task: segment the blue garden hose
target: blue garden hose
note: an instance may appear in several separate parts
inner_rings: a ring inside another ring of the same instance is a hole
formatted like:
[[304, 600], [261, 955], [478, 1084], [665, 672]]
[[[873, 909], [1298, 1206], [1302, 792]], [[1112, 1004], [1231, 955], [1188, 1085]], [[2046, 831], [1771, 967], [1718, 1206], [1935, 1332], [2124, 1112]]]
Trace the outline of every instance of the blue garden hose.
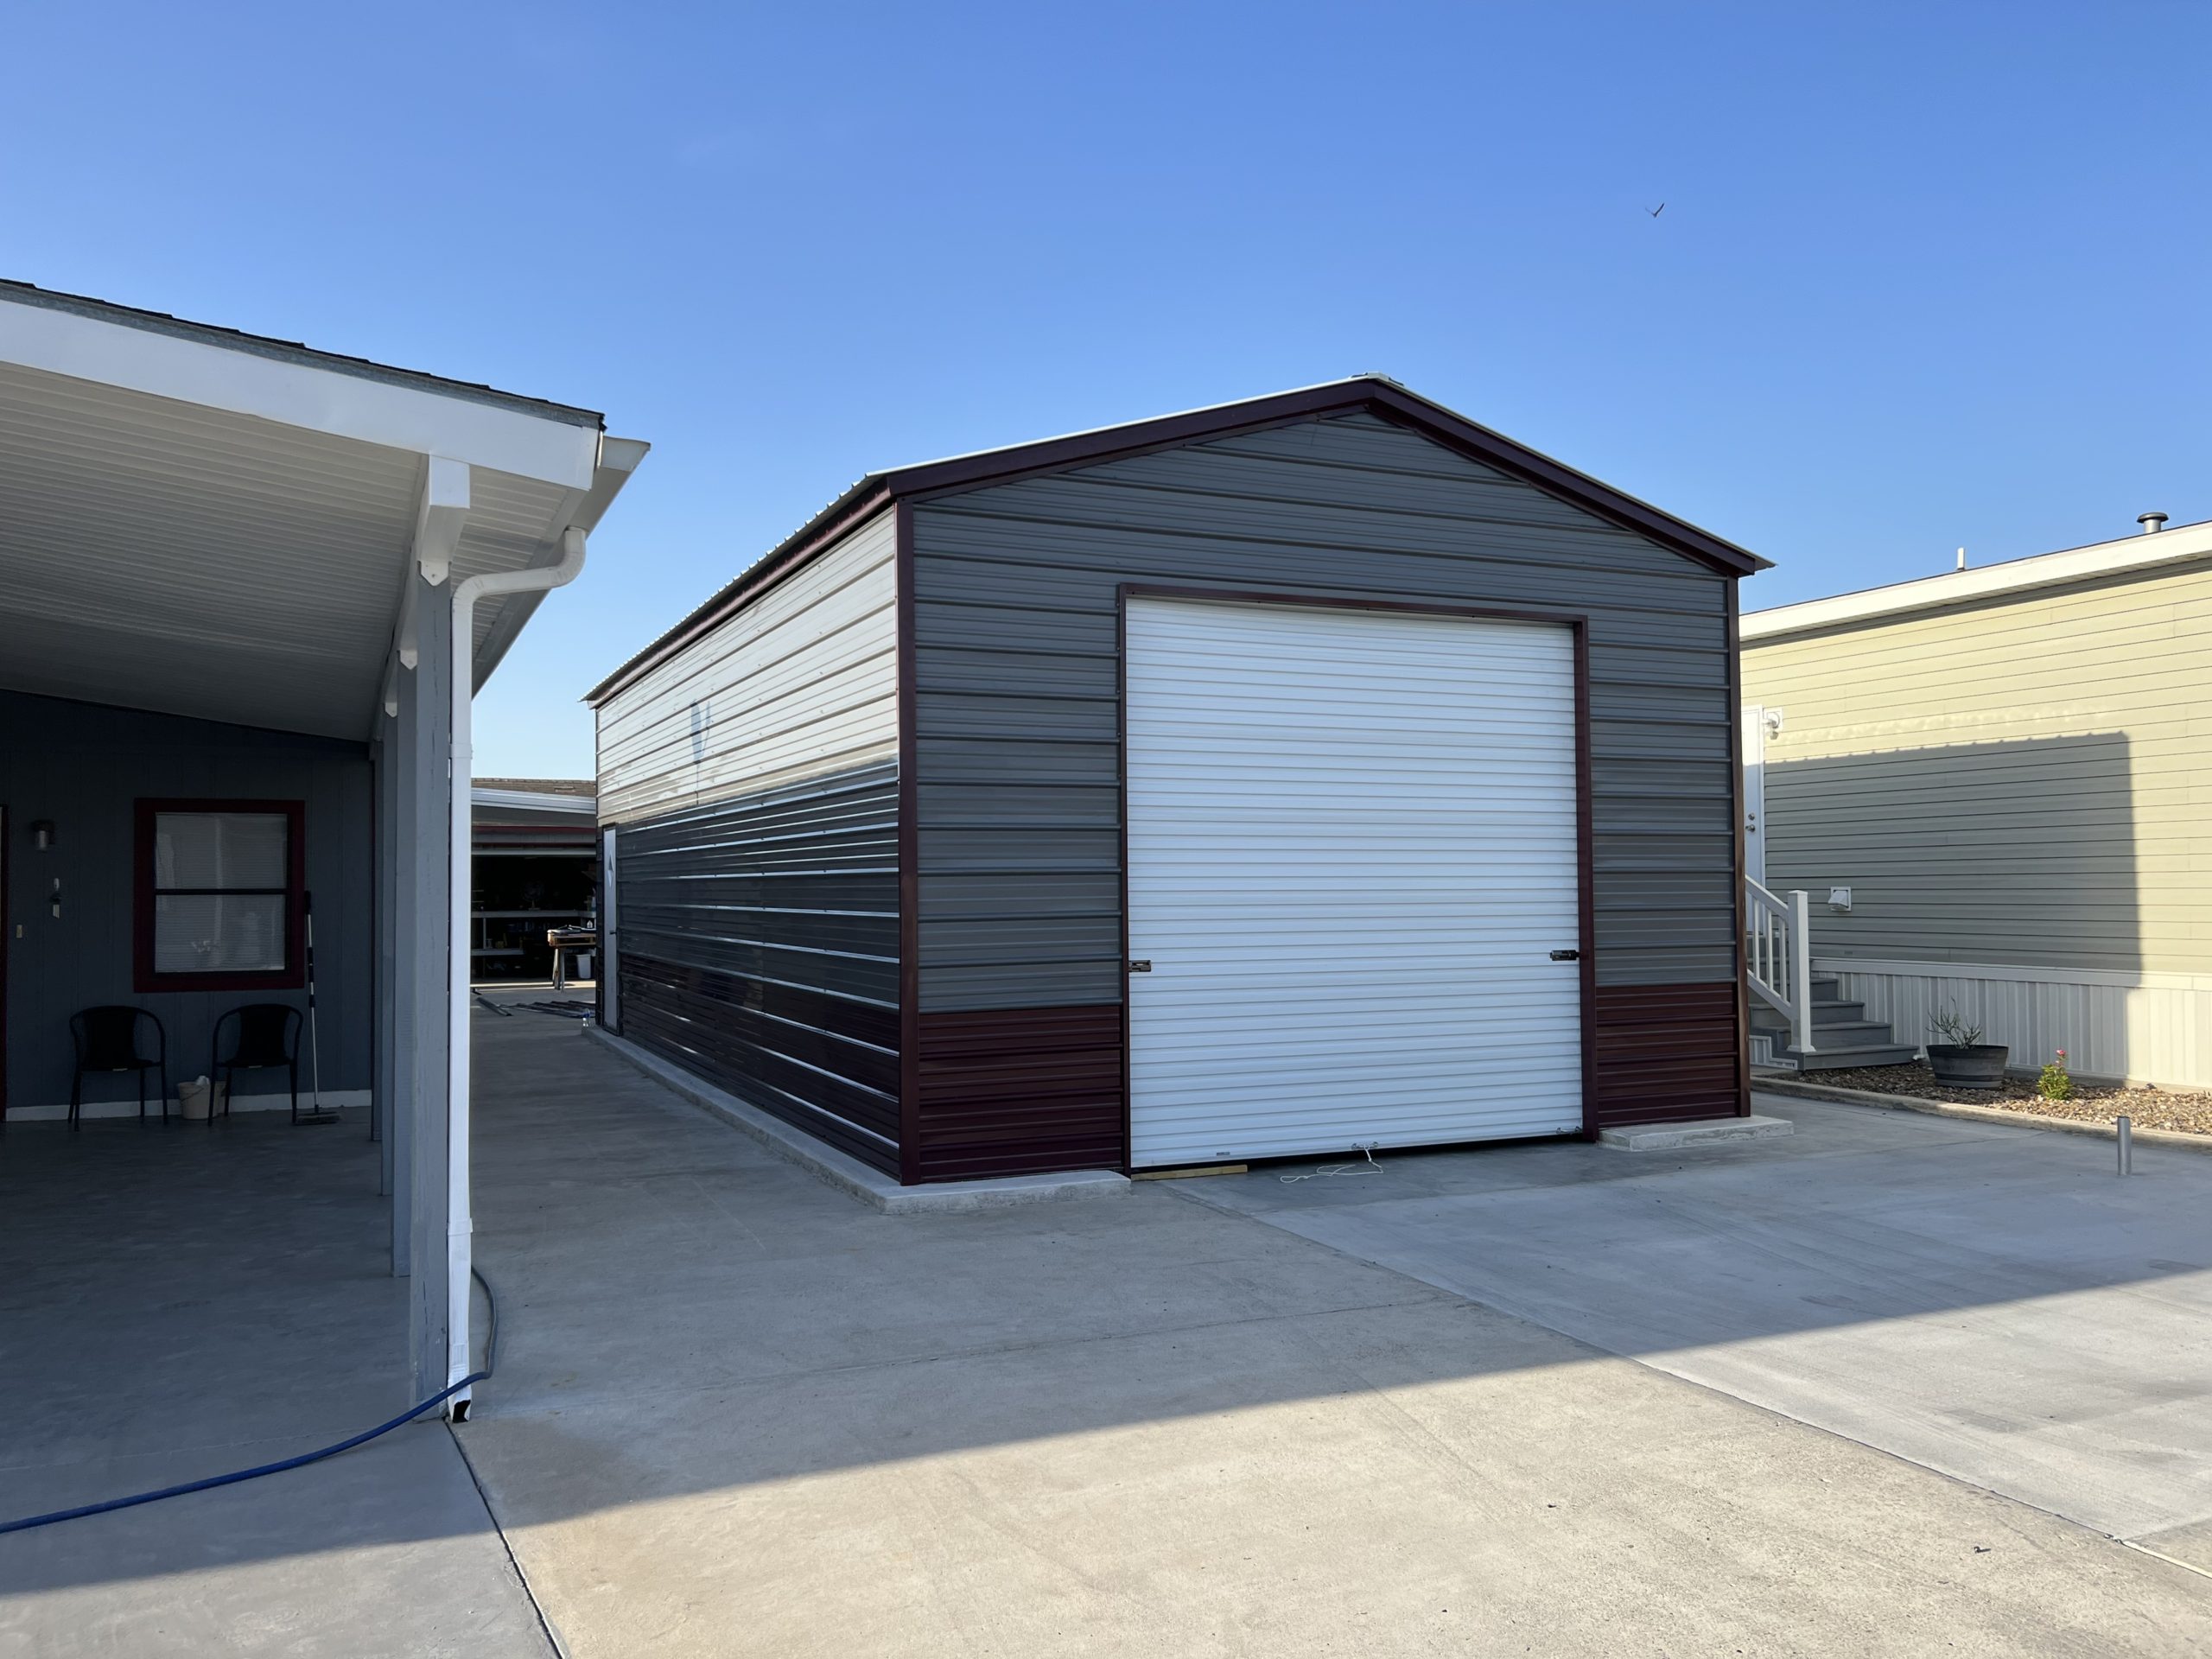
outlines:
[[489, 1379], [496, 1358], [497, 1306], [487, 1281], [472, 1269], [472, 1274], [484, 1287], [489, 1309], [485, 1367], [381, 1425], [326, 1447], [287, 1459], [123, 1497], [0, 1523], [0, 1535], [27, 1530], [68, 1520], [116, 1510], [237, 1483], [293, 1469], [328, 1459], [380, 1436], [411, 1421], [468, 1386]]

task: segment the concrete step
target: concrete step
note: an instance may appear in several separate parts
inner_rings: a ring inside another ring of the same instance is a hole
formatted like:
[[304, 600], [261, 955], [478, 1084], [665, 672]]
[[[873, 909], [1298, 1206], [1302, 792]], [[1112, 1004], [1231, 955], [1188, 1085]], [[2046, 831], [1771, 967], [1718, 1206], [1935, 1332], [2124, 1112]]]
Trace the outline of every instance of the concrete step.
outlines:
[[1599, 1137], [1601, 1144], [1634, 1152], [1672, 1150], [1713, 1143], [1789, 1135], [1795, 1132], [1792, 1122], [1761, 1115], [1604, 1129]]
[[1818, 1033], [1815, 1034], [1815, 1052], [1807, 1055], [1791, 1048], [1777, 1050], [1777, 1058], [1786, 1058], [1803, 1071], [1907, 1064], [1916, 1058], [1916, 1050], [1910, 1046], [1871, 1043], [1852, 1046], [1822, 1046]]
[[[1865, 1004], [1861, 1001], [1824, 1001], [1816, 998], [1810, 1007], [1815, 1026], [1861, 1021], [1865, 1017]], [[1779, 1030], [1788, 1028], [1788, 1017], [1765, 1003], [1754, 1001], [1751, 1008], [1751, 1023], [1758, 1027]]]
[[1861, 1020], [1815, 1020], [1813, 1026], [1814, 1046], [1847, 1046], [1869, 1044], [1889, 1046], [1896, 1039], [1891, 1027], [1879, 1022]]

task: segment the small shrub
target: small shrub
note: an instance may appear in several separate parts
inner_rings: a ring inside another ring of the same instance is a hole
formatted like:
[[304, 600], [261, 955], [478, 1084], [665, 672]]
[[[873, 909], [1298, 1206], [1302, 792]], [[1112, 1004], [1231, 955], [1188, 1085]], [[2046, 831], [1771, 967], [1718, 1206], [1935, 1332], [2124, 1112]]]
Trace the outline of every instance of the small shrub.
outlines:
[[1972, 1046], [1980, 1044], [1985, 1028], [1964, 1020], [1955, 1007], [1940, 1011], [1932, 1015], [1929, 1022], [1929, 1031], [1948, 1046]]
[[2065, 1050], [2056, 1050], [2056, 1058], [2043, 1068], [2038, 1084], [2038, 1092], [2044, 1098], [2055, 1101], [2062, 1101], [2072, 1098], [2075, 1092], [2075, 1086], [2067, 1068]]

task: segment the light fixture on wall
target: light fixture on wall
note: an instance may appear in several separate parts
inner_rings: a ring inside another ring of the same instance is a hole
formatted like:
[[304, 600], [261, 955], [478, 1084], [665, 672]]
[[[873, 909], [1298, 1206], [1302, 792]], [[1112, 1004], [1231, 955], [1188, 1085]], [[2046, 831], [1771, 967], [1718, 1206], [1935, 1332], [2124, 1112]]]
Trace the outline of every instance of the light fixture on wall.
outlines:
[[55, 843], [55, 827], [52, 820], [37, 820], [31, 824], [30, 829], [35, 850], [42, 853], [52, 850]]

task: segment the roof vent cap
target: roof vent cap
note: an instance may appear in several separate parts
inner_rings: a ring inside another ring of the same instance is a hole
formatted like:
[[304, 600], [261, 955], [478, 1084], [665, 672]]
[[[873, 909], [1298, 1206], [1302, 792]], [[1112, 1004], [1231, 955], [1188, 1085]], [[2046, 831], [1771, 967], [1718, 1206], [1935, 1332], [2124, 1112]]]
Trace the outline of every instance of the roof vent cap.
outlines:
[[2162, 531], [2168, 520], [2168, 516], [2165, 512], [2153, 511], [2139, 515], [2137, 522], [2143, 526], [2143, 534], [2152, 534]]

